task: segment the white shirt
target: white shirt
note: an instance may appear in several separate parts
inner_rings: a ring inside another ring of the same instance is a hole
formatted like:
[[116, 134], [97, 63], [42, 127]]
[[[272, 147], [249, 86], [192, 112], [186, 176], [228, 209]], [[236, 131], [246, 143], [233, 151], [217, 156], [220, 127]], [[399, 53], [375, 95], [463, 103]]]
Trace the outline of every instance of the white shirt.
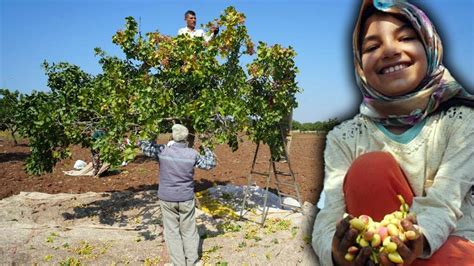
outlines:
[[331, 245], [337, 222], [341, 219], [346, 209], [343, 191], [343, 183], [345, 175], [352, 162], [359, 156], [365, 153], [373, 151], [386, 151], [392, 154], [403, 170], [415, 195], [411, 210], [417, 214], [418, 223], [430, 246], [430, 253], [422, 255], [429, 258], [447, 239], [451, 235], [459, 236], [474, 242], [474, 200], [471, 194], [471, 188], [474, 184], [474, 108], [463, 107], [452, 107], [446, 111], [442, 111], [427, 118], [426, 123], [416, 137], [406, 144], [397, 142], [386, 135], [368, 118], [358, 115], [336, 127], [328, 134], [325, 153], [325, 174], [324, 187], [325, 197], [324, 208], [318, 213], [314, 226], [312, 237], [312, 244], [319, 258], [322, 265], [332, 265], [331, 252]]
[[179, 35], [187, 34], [193, 37], [203, 37], [206, 42], [210, 41], [212, 39], [213, 35], [214, 34], [209, 34], [205, 33], [205, 31], [201, 29], [190, 30], [188, 27], [186, 27], [179, 29], [178, 34]]

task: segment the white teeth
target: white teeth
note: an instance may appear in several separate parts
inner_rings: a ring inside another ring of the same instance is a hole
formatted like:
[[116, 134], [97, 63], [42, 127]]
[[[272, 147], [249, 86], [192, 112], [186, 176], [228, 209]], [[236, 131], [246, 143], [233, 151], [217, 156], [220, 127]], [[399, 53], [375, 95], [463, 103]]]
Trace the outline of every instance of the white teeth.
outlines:
[[409, 66], [406, 64], [400, 64], [398, 65], [385, 68], [381, 71], [383, 73], [381, 74], [386, 74], [390, 73], [404, 69]]

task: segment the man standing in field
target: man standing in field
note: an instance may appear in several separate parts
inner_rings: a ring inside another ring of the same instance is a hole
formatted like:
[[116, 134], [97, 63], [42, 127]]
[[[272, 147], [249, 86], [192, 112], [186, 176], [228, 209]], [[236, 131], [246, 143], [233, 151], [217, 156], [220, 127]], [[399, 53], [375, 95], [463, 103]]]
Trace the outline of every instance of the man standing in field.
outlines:
[[209, 41], [217, 35], [219, 31], [219, 27], [212, 27], [211, 30], [212, 33], [205, 33], [205, 31], [201, 29], [196, 29], [196, 15], [194, 11], [190, 10], [189, 10], [185, 13], [185, 17], [186, 27], [179, 29], [178, 34], [179, 35], [187, 34], [191, 36], [192, 37], [203, 37], [207, 43]]
[[158, 194], [163, 220], [165, 242], [169, 252], [173, 265], [192, 265], [199, 264], [198, 250], [199, 244], [199, 237], [196, 224], [195, 213], [194, 186], [194, 167], [209, 170], [216, 166], [215, 156], [213, 152], [207, 148], [204, 149], [205, 155], [200, 155], [196, 150], [187, 147], [188, 129], [179, 123], [172, 126], [172, 133], [173, 141], [165, 145], [160, 145], [146, 141], [139, 141], [138, 145], [146, 156], [153, 157], [159, 160], [159, 185]]

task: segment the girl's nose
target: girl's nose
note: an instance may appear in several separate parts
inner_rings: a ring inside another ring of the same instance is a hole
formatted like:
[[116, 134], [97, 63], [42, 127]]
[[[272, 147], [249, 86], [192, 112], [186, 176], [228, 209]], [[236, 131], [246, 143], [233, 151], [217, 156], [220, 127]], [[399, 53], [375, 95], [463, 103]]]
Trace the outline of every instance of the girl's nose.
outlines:
[[400, 55], [400, 51], [399, 47], [396, 42], [392, 41], [386, 41], [383, 47], [383, 58], [391, 58]]

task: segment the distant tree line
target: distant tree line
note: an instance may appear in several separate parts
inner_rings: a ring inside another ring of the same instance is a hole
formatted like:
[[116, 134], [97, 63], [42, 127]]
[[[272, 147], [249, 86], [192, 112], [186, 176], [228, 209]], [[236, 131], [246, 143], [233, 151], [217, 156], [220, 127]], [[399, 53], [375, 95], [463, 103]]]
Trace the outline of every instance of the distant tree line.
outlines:
[[341, 122], [336, 118], [332, 118], [325, 121], [309, 122], [302, 123], [294, 120], [292, 122], [292, 130], [307, 131], [316, 131], [327, 132], [331, 130], [333, 128]]

